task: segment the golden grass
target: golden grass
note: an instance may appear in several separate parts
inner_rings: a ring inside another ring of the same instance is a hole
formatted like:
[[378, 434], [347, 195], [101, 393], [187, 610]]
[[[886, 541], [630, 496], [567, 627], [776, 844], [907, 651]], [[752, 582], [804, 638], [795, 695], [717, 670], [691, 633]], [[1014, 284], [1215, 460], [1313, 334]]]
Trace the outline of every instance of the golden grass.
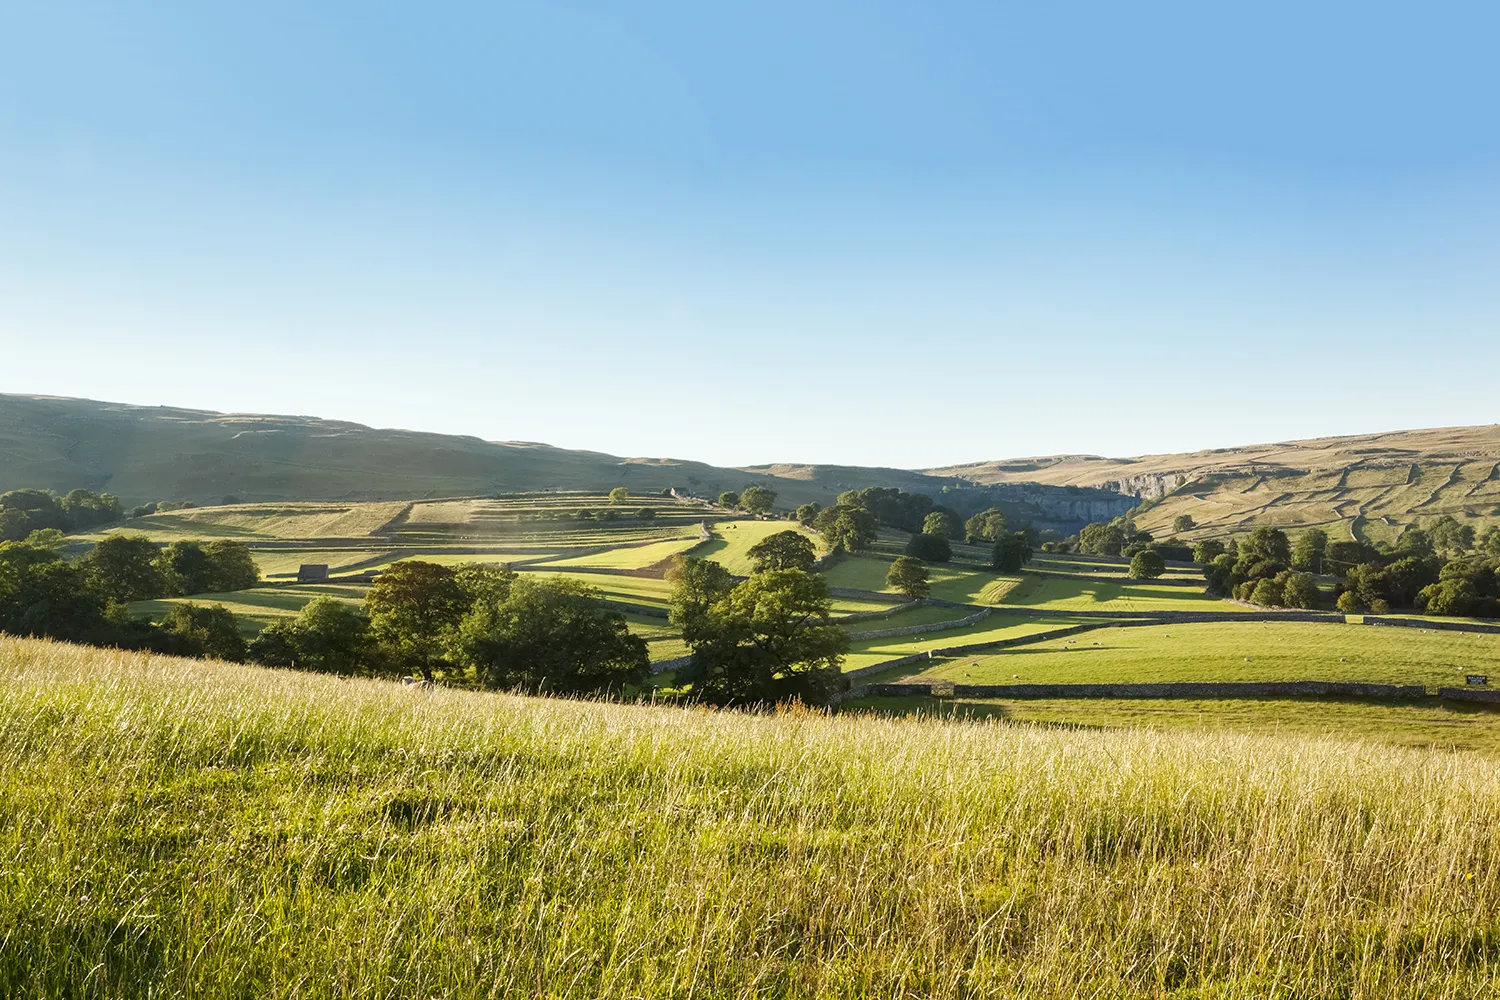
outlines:
[[1469, 998], [1494, 995], [1500, 951], [1500, 777], [1486, 757], [1320, 740], [1186, 732], [1096, 732], [999, 724], [800, 714], [762, 716], [435, 691], [222, 664], [0, 640], [0, 996], [376, 997], [1197, 997]]

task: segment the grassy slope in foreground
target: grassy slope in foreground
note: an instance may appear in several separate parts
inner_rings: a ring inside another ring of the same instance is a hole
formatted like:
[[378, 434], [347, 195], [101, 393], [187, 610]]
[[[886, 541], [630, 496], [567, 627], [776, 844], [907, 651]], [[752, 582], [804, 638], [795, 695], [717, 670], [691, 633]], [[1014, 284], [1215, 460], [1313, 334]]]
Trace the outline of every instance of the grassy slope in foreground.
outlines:
[[1475, 997], [1490, 988], [1500, 954], [1500, 775], [1471, 756], [1233, 735], [1112, 733], [804, 714], [765, 717], [441, 691], [3, 639], [0, 646], [0, 995], [243, 996], [888, 996]]

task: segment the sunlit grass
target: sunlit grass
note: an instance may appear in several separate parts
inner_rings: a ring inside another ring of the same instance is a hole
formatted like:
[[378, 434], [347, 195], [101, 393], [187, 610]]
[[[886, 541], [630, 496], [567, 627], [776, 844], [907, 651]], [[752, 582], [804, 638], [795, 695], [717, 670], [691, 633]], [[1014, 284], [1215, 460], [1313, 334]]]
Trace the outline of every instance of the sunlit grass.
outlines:
[[0, 996], [795, 997], [1476, 997], [1490, 994], [1500, 958], [1500, 775], [1487, 758], [1329, 741], [1167, 731], [1100, 732], [808, 714], [764, 716], [487, 696], [4, 639], [0, 660]]

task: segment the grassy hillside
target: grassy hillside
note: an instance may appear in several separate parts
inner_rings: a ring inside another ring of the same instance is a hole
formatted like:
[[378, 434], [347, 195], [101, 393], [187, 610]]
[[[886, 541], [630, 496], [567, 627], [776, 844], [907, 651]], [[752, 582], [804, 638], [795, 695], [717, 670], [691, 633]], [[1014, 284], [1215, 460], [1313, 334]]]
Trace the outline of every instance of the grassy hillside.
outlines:
[[752, 997], [987, 996], [1470, 998], [1492, 991], [1500, 950], [1500, 777], [1486, 757], [1313, 740], [1219, 734], [1111, 732], [800, 714], [763, 717], [441, 691], [0, 639], [0, 996]]
[[[382, 429], [316, 417], [219, 413], [166, 407], [146, 407], [76, 399], [0, 394], [0, 490], [36, 487], [64, 491], [78, 487], [109, 491], [130, 505], [164, 499], [217, 504], [226, 494], [244, 501], [409, 499], [533, 490], [605, 490], [621, 484], [644, 493], [674, 486], [706, 497], [759, 482], [779, 491], [782, 503], [827, 502], [841, 490], [887, 483], [893, 470], [839, 469], [836, 474], [780, 475], [770, 471], [732, 469], [669, 459], [627, 458], [524, 442], [489, 442], [478, 438]], [[899, 485], [938, 493], [943, 481], [903, 471]]]
[[1122, 490], [1156, 502], [1137, 516], [1138, 525], [1155, 533], [1167, 535], [1176, 516], [1190, 514], [1201, 528], [1190, 536], [1246, 530], [1255, 524], [1323, 527], [1336, 537], [1392, 538], [1403, 526], [1448, 514], [1477, 525], [1500, 522], [1500, 424], [1479, 427], [1445, 428], [1308, 440], [1180, 454], [1114, 459], [1091, 456], [1060, 456], [992, 462], [930, 470], [930, 475], [961, 478], [983, 484], [1035, 482], [1054, 485], [1096, 486]]

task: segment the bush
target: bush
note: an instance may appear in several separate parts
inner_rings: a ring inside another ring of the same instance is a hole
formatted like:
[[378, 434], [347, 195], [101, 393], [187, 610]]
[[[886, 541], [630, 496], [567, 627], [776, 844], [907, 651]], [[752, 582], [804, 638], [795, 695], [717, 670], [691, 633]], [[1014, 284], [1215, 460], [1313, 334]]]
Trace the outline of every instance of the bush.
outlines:
[[1384, 598], [1375, 598], [1370, 605], [1370, 611], [1375, 614], [1379, 615], [1388, 614], [1390, 610], [1390, 605]]
[[1352, 591], [1346, 591], [1339, 595], [1336, 601], [1336, 606], [1339, 611], [1346, 613], [1353, 613], [1359, 610], [1359, 604], [1356, 594]]

